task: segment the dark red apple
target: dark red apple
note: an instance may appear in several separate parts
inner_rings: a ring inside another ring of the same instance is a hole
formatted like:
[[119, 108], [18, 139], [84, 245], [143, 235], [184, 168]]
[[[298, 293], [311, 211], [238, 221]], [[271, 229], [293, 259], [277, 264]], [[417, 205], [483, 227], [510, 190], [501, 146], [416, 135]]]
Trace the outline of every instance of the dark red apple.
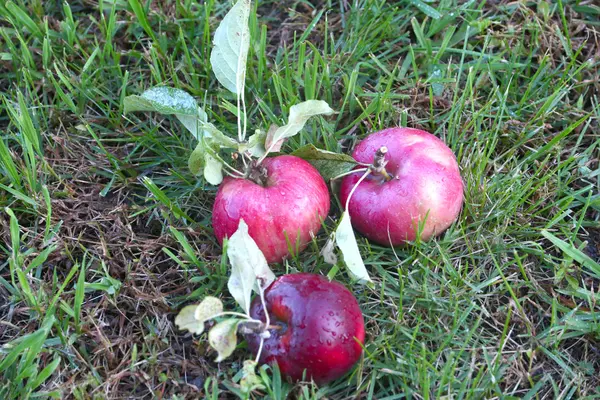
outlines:
[[[270, 324], [281, 329], [270, 329], [271, 338], [265, 339], [260, 359], [260, 363], [277, 363], [282, 374], [294, 381], [300, 380], [306, 370], [306, 379], [312, 379], [318, 384], [322, 385], [345, 375], [361, 357], [365, 334], [363, 316], [356, 299], [348, 289], [338, 282], [331, 282], [323, 276], [306, 273], [285, 275], [275, 280], [265, 292], [265, 302], [270, 318]], [[258, 295], [251, 304], [250, 314], [253, 318], [266, 321], [264, 310]], [[261, 338], [256, 334], [248, 334], [246, 338], [250, 349], [256, 356]]]
[[[377, 151], [383, 147], [387, 148], [385, 170], [392, 179], [388, 181], [382, 174], [372, 173], [357, 187], [349, 203], [348, 211], [354, 228], [372, 241], [383, 245], [394, 246], [417, 239], [419, 224], [423, 224], [420, 238], [425, 241], [443, 232], [456, 220], [463, 204], [463, 184], [455, 155], [443, 141], [431, 134], [421, 130], [406, 128], [390, 128], [370, 135], [358, 144], [353, 153], [353, 157], [359, 162], [371, 164]], [[340, 198], [344, 206], [351, 191], [363, 174], [355, 173], [344, 178], [341, 185]]]
[[284, 155], [265, 159], [261, 164], [264, 174], [257, 173], [255, 180], [226, 177], [223, 181], [218, 190], [213, 209], [212, 222], [215, 235], [221, 245], [225, 237], [230, 237], [238, 228], [240, 218], [245, 220], [249, 233], [270, 263], [280, 262], [289, 254], [288, 239], [293, 251], [299, 242], [299, 251], [303, 250], [311, 239], [311, 233], [316, 234], [321, 226], [321, 221], [327, 217], [330, 206], [330, 198], [327, 186], [317, 170], [309, 163], [295, 156]]

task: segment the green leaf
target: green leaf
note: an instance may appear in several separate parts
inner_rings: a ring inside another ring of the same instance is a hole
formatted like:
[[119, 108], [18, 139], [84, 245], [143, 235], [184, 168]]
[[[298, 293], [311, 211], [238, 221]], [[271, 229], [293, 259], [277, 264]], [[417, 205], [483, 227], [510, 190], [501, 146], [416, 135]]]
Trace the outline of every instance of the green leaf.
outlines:
[[157, 112], [166, 115], [175, 115], [184, 126], [196, 139], [201, 140], [202, 137], [208, 138], [212, 138], [215, 143], [221, 146], [232, 148], [237, 148], [237, 142], [220, 131], [212, 124], [208, 122], [208, 117], [205, 111], [199, 106], [194, 98], [183, 90], [164, 86], [149, 89], [140, 95], [135, 95], [127, 96], [124, 101], [124, 113], [128, 113], [138, 111], [146, 111]]
[[545, 21], [546, 20], [550, 17], [550, 7], [549, 3], [543, 0], [538, 1], [537, 9], [538, 13], [542, 14], [542, 15]]
[[84, 290], [87, 292], [96, 290], [105, 291], [107, 294], [112, 295], [116, 294], [119, 290], [122, 284], [121, 281], [118, 280], [109, 276], [105, 276], [100, 279], [97, 283], [84, 283]]
[[250, 0], [238, 0], [237, 2], [225, 16], [216, 30], [214, 38], [214, 47], [211, 53], [210, 62], [217, 79], [225, 88], [236, 94], [243, 93], [246, 70], [246, 64], [249, 47], [250, 37], [250, 33], [248, 23], [251, 5]]
[[280, 151], [284, 141], [284, 139], [281, 139], [275, 142], [273, 142], [274, 136], [277, 131], [280, 127], [276, 124], [272, 124], [269, 128], [268, 132], [266, 133], [265, 144], [266, 149], [268, 149], [270, 153], [271, 152], [278, 152]]
[[24, 28], [28, 30], [33, 35], [39, 38], [42, 38], [44, 34], [43, 33], [35, 22], [31, 18], [26, 11], [22, 9], [13, 2], [8, 0], [4, 5], [14, 18], [15, 26], [19, 27], [19, 30]]
[[204, 330], [204, 322], [214, 317], [223, 312], [223, 304], [218, 298], [210, 296], [206, 296], [200, 304], [187, 306], [182, 309], [175, 319], [175, 323], [179, 328], [181, 330], [187, 330], [195, 334], [201, 334]]
[[237, 337], [236, 335], [238, 323], [241, 321], [237, 319], [227, 319], [220, 322], [211, 329], [208, 334], [209, 344], [218, 352], [218, 356], [215, 361], [220, 362], [232, 354], [237, 344]]
[[221, 183], [223, 179], [223, 174], [222, 169], [223, 165], [215, 153], [222, 147], [218, 144], [215, 144], [215, 138], [202, 138], [199, 142], [188, 160], [188, 167], [192, 173], [192, 174], [197, 175], [202, 172], [206, 181], [213, 185], [217, 185]]
[[53, 245], [45, 249], [28, 264], [26, 271], [28, 272], [36, 268], [45, 262], [50, 254], [51, 253], [55, 251], [57, 247], [56, 245]]
[[156, 37], [153, 31], [145, 13], [144, 9], [139, 1], [140, 0], [129, 0], [129, 3], [136, 17], [136, 22], [140, 24], [148, 35], [156, 42]]
[[86, 264], [82, 263], [79, 275], [77, 282], [75, 286], [75, 294], [73, 304], [74, 315], [76, 327], [79, 328], [81, 319], [81, 313], [83, 302], [85, 295], [85, 286]]
[[190, 305], [183, 308], [180, 312], [175, 319], [175, 325], [179, 327], [180, 330], [187, 330], [192, 333], [197, 334], [201, 334], [204, 330], [204, 321], [200, 321], [195, 318], [196, 309], [198, 308], [198, 305]]
[[247, 143], [241, 143], [238, 149], [241, 153], [248, 151], [253, 157], [259, 158], [263, 156], [266, 152], [265, 147], [266, 133], [258, 128], [254, 134], [250, 136]]
[[196, 320], [204, 322], [223, 312], [223, 305], [220, 299], [212, 296], [206, 296], [202, 301], [196, 308], [194, 316]]
[[168, 210], [172, 212], [176, 218], [184, 218], [187, 222], [192, 222], [192, 219], [176, 204], [171, 200], [167, 194], [154, 183], [150, 178], [146, 176], [141, 179], [142, 184], [155, 196], [158, 201], [166, 206]]
[[250, 308], [252, 291], [256, 281], [256, 276], [253, 269], [247, 267], [247, 264], [241, 256], [234, 259], [233, 260], [228, 247], [228, 258], [230, 259], [232, 266], [232, 271], [228, 283], [228, 290], [243, 310], [248, 314]]
[[264, 390], [265, 387], [262, 381], [256, 374], [256, 370], [257, 362], [253, 360], [245, 360], [243, 364], [243, 368], [242, 370], [243, 376], [240, 382], [240, 387], [242, 392], [247, 394], [255, 390]]
[[210, 130], [205, 130], [201, 131], [200, 128], [204, 127], [208, 122], [208, 117], [205, 111], [201, 107], [197, 107], [197, 113], [194, 115], [183, 115], [179, 114], [175, 116], [179, 119], [179, 120], [190, 133], [198, 140], [200, 140], [202, 136], [207, 137], [211, 137], [212, 135]]
[[272, 151], [275, 144], [281, 140], [295, 135], [302, 130], [309, 118], [318, 115], [332, 115], [334, 112], [325, 101], [319, 100], [309, 100], [290, 107], [289, 122], [285, 125], [276, 129], [272, 136], [267, 135], [266, 148], [267, 146], [268, 151]]
[[223, 178], [223, 174], [222, 170], [223, 164], [219, 160], [214, 157], [208, 152], [205, 153], [205, 158], [204, 177], [208, 183], [214, 185], [218, 185], [222, 182]]
[[185, 115], [198, 117], [198, 105], [196, 101], [193, 97], [183, 90], [164, 86], [160, 86], [149, 89], [140, 95], [133, 95], [125, 97], [124, 106], [124, 113], [128, 113], [136, 111], [153, 111], [168, 115]]
[[349, 171], [357, 165], [356, 161], [351, 156], [319, 149], [313, 145], [309, 144], [293, 152], [292, 154], [307, 161], [317, 169], [326, 181]]
[[[428, 80], [431, 81], [439, 80], [443, 78], [443, 72], [439, 65], [432, 65], [430, 69], [431, 70], [428, 77]], [[442, 96], [444, 89], [444, 85], [438, 82], [432, 82], [431, 85], [434, 96]]]
[[[35, 390], [37, 388], [49, 378], [59, 366], [62, 359], [58, 356], [40, 372], [29, 386], [31, 390]], [[35, 365], [36, 369], [38, 367]]]
[[205, 146], [202, 140], [198, 142], [196, 147], [190, 156], [188, 160], [188, 167], [193, 175], [197, 175], [204, 169], [205, 161], [205, 157], [206, 151]]
[[351, 276], [356, 279], [361, 283], [372, 282], [367, 271], [361, 256], [351, 223], [349, 214], [346, 210], [342, 215], [342, 216], [335, 234], [336, 243], [342, 252], [344, 261]]
[[[575, 12], [579, 13], [586, 14], [589, 16], [598, 15], [600, 15], [600, 6], [591, 4], [589, 5], [573, 5], [571, 6]], [[538, 5], [538, 11], [541, 5], [541, 3], [545, 3], [548, 8], [550, 7], [548, 3], [544, 1], [540, 1]]]
[[424, 13], [430, 17], [437, 20], [438, 19], [442, 17], [441, 13], [434, 8], [432, 7], [420, 0], [410, 0], [410, 2], [418, 8]]
[[[261, 280], [263, 288], [267, 287], [277, 278], [269, 267], [267, 262], [262, 252], [249, 234], [247, 225], [243, 219], [241, 219], [236, 233], [237, 235], [234, 240], [229, 240], [228, 257], [234, 256], [235, 257], [245, 257], [246, 261], [253, 270], [257, 278]], [[253, 288], [258, 294], [258, 285]], [[232, 239], [234, 238], [232, 234]]]
[[209, 123], [203, 123], [199, 121], [200, 126], [204, 131], [204, 136], [205, 140], [209, 140], [209, 144], [221, 147], [236, 149], [238, 148], [239, 144], [236, 140], [227, 136], [222, 132], [216, 128], [213, 124]]
[[34, 359], [39, 358], [39, 354], [44, 342], [49, 334], [50, 330], [56, 319], [52, 314], [44, 320], [41, 328], [34, 332], [20, 337], [11, 342], [4, 344], [2, 348], [4, 354], [0, 362], [0, 373], [2, 373], [12, 366], [16, 359], [27, 351], [27, 357], [21, 361], [22, 365], [27, 365], [32, 363]]
[[249, 311], [252, 290], [258, 291], [257, 278], [261, 280], [261, 284], [264, 289], [268, 286], [275, 280], [275, 276], [268, 266], [266, 259], [254, 240], [251, 237], [248, 232], [248, 227], [244, 220], [240, 219], [238, 228], [228, 241], [227, 254], [229, 260], [232, 266], [232, 272], [228, 284], [228, 290], [247, 314]]
[[564, 253], [571, 258], [589, 269], [595, 276], [600, 277], [600, 264], [582, 252], [574, 246], [560, 239], [548, 231], [546, 230], [542, 230], [542, 235], [549, 240]]
[[333, 265], [336, 265], [338, 261], [337, 255], [335, 254], [334, 247], [334, 237], [330, 237], [323, 248], [320, 253], [326, 263]]
[[24, 202], [29, 204], [35, 208], [39, 207], [35, 200], [19, 191], [12, 188], [4, 185], [0, 183], [0, 189], [12, 194], [14, 197]]

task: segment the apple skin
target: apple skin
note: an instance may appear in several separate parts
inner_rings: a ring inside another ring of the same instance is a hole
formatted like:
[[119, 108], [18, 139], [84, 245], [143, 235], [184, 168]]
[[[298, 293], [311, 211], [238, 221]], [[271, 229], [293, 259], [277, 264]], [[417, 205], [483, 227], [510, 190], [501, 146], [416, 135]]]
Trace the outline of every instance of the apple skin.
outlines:
[[[441, 140], [426, 131], [408, 128], [391, 128], [369, 135], [354, 148], [353, 157], [357, 161], [371, 164], [377, 150], [384, 146], [389, 150], [384, 158], [387, 162], [386, 171], [394, 177], [388, 182], [380, 174], [371, 174], [357, 187], [349, 203], [348, 210], [353, 227], [370, 240], [381, 245], [396, 246], [417, 238], [419, 224], [425, 221], [420, 240], [427, 240], [442, 233], [457, 219], [463, 204], [463, 192], [464, 188], [456, 158], [450, 148]], [[341, 185], [340, 198], [344, 207], [352, 189], [363, 174], [355, 173], [344, 178]]]
[[321, 227], [321, 221], [327, 217], [330, 207], [330, 195], [326, 184], [317, 170], [306, 161], [294, 156], [283, 155], [264, 159], [261, 165], [267, 169], [267, 183], [264, 187], [250, 180], [226, 177], [219, 187], [213, 207], [212, 222], [215, 235], [221, 246], [225, 237], [230, 237], [238, 228], [240, 218], [244, 220], [248, 226], [248, 232], [265, 256], [268, 263], [279, 263], [290, 254], [286, 234], [294, 250], [298, 241], [300, 252], [307, 246], [311, 239], [311, 232], [316, 235]]
[[[265, 339], [260, 359], [260, 363], [277, 363], [282, 374], [294, 382], [301, 379], [306, 369], [306, 379], [313, 379], [317, 384], [322, 385], [339, 378], [346, 374], [361, 357], [365, 336], [364, 319], [357, 301], [350, 291], [339, 282], [330, 282], [326, 277], [308, 273], [287, 274], [275, 280], [265, 292], [265, 302], [270, 318], [270, 324], [282, 326], [281, 330], [269, 329], [270, 338]], [[255, 319], [265, 322], [265, 313], [258, 295], [251, 304], [250, 315]], [[248, 348], [256, 355], [260, 344], [260, 337], [256, 334], [247, 334]]]

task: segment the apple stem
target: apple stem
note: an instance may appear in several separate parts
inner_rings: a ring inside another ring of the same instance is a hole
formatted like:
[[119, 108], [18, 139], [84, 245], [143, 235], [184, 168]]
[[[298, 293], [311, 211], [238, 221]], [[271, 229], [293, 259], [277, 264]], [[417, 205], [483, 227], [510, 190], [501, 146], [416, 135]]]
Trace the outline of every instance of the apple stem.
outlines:
[[268, 172], [265, 167], [260, 165], [259, 162], [252, 160], [247, 168], [246, 173], [246, 178], [259, 185], [265, 187], [267, 183], [267, 176]]
[[[264, 295], [264, 290], [260, 279], [257, 279], [256, 282], [261, 302], [265, 316], [265, 324], [264, 326], [268, 329], [270, 326], [270, 316], [266, 306]], [[256, 362], [258, 363], [260, 359], [264, 343], [264, 339], [261, 335], [260, 343], [256, 358]]]
[[225, 174], [234, 178], [243, 178], [244, 174], [240, 171], [233, 167], [228, 163], [216, 152], [210, 154], [224, 165], [223, 171]]
[[385, 155], [387, 154], [388, 150], [386, 146], [381, 146], [375, 154], [372, 166], [371, 167], [371, 171], [375, 172], [383, 176], [387, 182], [394, 178], [386, 171], [385, 167], [388, 161], [385, 160]]
[[223, 172], [228, 176], [237, 179], [243, 178], [245, 176], [242, 174], [238, 174], [234, 172], [231, 172], [225, 168], [224, 167]]
[[258, 351], [256, 356], [255, 361], [257, 364], [260, 360], [260, 358], [262, 351], [264, 343], [264, 338], [261, 337]]
[[260, 284], [257, 279], [257, 284], [259, 291], [259, 295], [261, 300], [261, 304], [263, 308], [265, 315], [265, 326], [270, 326], [270, 316], [266, 307], [266, 304], [264, 296], [264, 290], [261, 284]]
[[249, 316], [248, 315], [236, 312], [232, 312], [227, 311], [219, 313], [213, 315], [209, 318], [212, 319], [227, 315], [235, 316], [243, 318], [248, 320], [252, 320], [253, 319]]
[[348, 196], [345, 206], [345, 210], [348, 210], [350, 201], [356, 189], [364, 179], [365, 179], [370, 175], [371, 171], [371, 169], [367, 169], [367, 170], [361, 177], [353, 187]]
[[281, 325], [269, 325], [267, 329], [272, 330], [282, 330], [283, 328], [283, 326]]
[[369, 168], [362, 168], [354, 169], [344, 173], [338, 175], [330, 179], [332, 181], [339, 179], [345, 176], [361, 172], [364, 172], [370, 170], [370, 165], [371, 166], [370, 164], [366, 164], [367, 167], [369, 167]]
[[248, 167], [248, 163], [246, 159], [246, 155], [245, 152], [240, 152], [238, 153], [234, 153], [234, 155], [240, 154], [238, 155], [240, 155], [245, 169], [249, 168]]

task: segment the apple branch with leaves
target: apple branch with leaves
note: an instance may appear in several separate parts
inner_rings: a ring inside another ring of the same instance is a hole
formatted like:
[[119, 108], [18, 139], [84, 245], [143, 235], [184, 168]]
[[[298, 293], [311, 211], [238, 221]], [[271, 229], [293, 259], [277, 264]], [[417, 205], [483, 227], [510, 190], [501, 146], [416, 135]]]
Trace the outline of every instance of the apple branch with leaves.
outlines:
[[[174, 115], [192, 135], [198, 141], [188, 160], [188, 167], [194, 175], [202, 174], [207, 182], [213, 185], [220, 185], [225, 175], [240, 179], [247, 179], [264, 186], [266, 182], [266, 171], [260, 164], [271, 152], [279, 152], [284, 141], [299, 133], [311, 117], [332, 115], [335, 111], [323, 100], [308, 100], [290, 107], [287, 124], [282, 126], [272, 125], [267, 132], [258, 129], [246, 140], [247, 119], [244, 96], [247, 61], [250, 42], [250, 31], [248, 23], [251, 7], [251, 0], [238, 0], [225, 16], [215, 31], [213, 48], [210, 57], [210, 62], [216, 78], [223, 87], [237, 96], [237, 139], [228, 136], [208, 121], [208, 115], [191, 95], [180, 89], [163, 86], [151, 88], [139, 95], [126, 96], [124, 103], [124, 113], [139, 111], [157, 112], [166, 115]], [[330, 180], [353, 169], [358, 163], [350, 156], [319, 149], [311, 144], [297, 150], [292, 155], [305, 159], [319, 171], [325, 180]], [[338, 245], [352, 276], [362, 282], [370, 280], [361, 258], [347, 211], [342, 217], [336, 231]], [[242, 166], [232, 165], [225, 160], [222, 150], [234, 151], [234, 160], [241, 160]]]
[[270, 269], [263, 254], [249, 234], [247, 224], [241, 219], [237, 230], [226, 243], [226, 253], [233, 268], [227, 285], [230, 293], [245, 313], [229, 311], [224, 311], [222, 301], [215, 297], [208, 296], [199, 304], [184, 307], [175, 320], [176, 325], [181, 329], [185, 329], [196, 334], [204, 333], [204, 324], [207, 320], [228, 316], [229, 318], [220, 322], [212, 328], [208, 335], [210, 345], [219, 353], [217, 363], [232, 354], [237, 342], [235, 336], [238, 328], [246, 333], [252, 332], [261, 334], [262, 337], [268, 337], [268, 329], [272, 329], [268, 312], [265, 323], [250, 316], [251, 295], [253, 291], [259, 294], [265, 310], [264, 299], [264, 291], [275, 279], [275, 275]]
[[[255, 360], [245, 360], [243, 370], [243, 378], [240, 382], [241, 389], [246, 392], [263, 387], [255, 373], [255, 368], [260, 358], [264, 342], [270, 335], [269, 330], [280, 328], [270, 325], [270, 319], [264, 299], [264, 291], [275, 279], [275, 275], [270, 269], [263, 254], [248, 233], [248, 226], [241, 218], [238, 228], [225, 245], [228, 258], [232, 266], [232, 271], [227, 285], [230, 293], [244, 312], [225, 311], [221, 300], [212, 296], [205, 297], [199, 304], [189, 305], [183, 308], [175, 319], [175, 324], [181, 329], [200, 336], [204, 331], [205, 323], [212, 319], [220, 319], [208, 332], [208, 343], [218, 354], [215, 362], [221, 362], [232, 354], [237, 345], [237, 334], [258, 334], [260, 338], [260, 347]], [[265, 322], [250, 317], [251, 296], [253, 291], [258, 293], [265, 313]]]
[[[310, 117], [321, 115], [330, 115], [334, 112], [325, 101], [317, 100], [309, 100], [291, 107], [287, 125], [280, 127], [273, 125], [267, 133], [259, 129], [246, 141], [247, 119], [244, 94], [247, 60], [250, 42], [250, 33], [248, 22], [251, 9], [251, 0], [238, 0], [222, 20], [215, 32], [214, 43], [210, 58], [211, 65], [217, 79], [222, 86], [237, 96], [237, 139], [229, 137], [208, 121], [207, 113], [198, 105], [195, 99], [183, 90], [162, 86], [152, 88], [139, 95], [125, 97], [124, 113], [139, 111], [152, 111], [168, 115], [175, 115], [184, 126], [199, 142], [191, 153], [188, 164], [190, 171], [195, 175], [202, 173], [207, 182], [214, 185], [221, 184], [224, 174], [237, 178], [252, 178], [252, 172], [270, 152], [279, 150], [282, 141], [299, 133]], [[233, 149], [244, 164], [242, 171], [226, 162], [220, 152], [224, 149]]]

